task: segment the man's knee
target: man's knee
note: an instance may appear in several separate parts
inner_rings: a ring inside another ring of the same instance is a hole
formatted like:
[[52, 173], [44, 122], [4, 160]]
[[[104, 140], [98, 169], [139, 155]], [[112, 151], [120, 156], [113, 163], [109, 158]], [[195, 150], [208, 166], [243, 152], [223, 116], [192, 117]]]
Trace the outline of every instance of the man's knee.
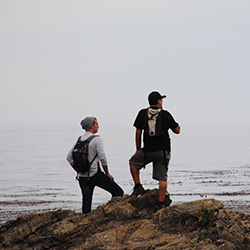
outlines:
[[131, 162], [130, 164], [130, 168], [131, 172], [135, 173], [139, 173], [139, 171]]
[[122, 196], [124, 195], [124, 191], [120, 188], [119, 192], [118, 190], [117, 196], [123, 197]]
[[120, 186], [116, 185], [117, 186], [113, 189], [112, 196], [113, 197], [122, 197], [124, 195], [124, 191], [123, 190]]
[[167, 186], [167, 181], [159, 181], [159, 188], [166, 188]]

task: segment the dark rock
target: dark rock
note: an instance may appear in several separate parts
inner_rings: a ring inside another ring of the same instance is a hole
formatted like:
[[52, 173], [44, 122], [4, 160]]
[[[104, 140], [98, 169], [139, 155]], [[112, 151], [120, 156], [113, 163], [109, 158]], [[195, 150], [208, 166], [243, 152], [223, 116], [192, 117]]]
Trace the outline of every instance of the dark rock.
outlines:
[[82, 249], [108, 249], [134, 250], [147, 249], [215, 249], [242, 249], [246, 250], [250, 249], [250, 216], [242, 213], [237, 212], [227, 211], [219, 201], [212, 199], [200, 200], [167, 207], [160, 210], [155, 213], [152, 211], [157, 201], [158, 191], [156, 190], [147, 190], [145, 194], [139, 197], [125, 195], [123, 198], [114, 198], [106, 204], [99, 207], [88, 215], [84, 215], [67, 210], [61, 210], [19, 217], [17, 220], [9, 221], [1, 226], [0, 231], [0, 249], [9, 249], [13, 250], [18, 249], [34, 249], [38, 250], [43, 249]]

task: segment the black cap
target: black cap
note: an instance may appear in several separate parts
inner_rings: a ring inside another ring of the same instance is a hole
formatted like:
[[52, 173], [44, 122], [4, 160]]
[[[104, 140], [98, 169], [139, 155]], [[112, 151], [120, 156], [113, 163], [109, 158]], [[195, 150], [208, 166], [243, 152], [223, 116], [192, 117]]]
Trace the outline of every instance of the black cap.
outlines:
[[150, 105], [155, 105], [159, 102], [157, 101], [160, 100], [166, 97], [166, 95], [162, 95], [158, 92], [156, 91], [151, 92], [148, 96], [148, 100]]

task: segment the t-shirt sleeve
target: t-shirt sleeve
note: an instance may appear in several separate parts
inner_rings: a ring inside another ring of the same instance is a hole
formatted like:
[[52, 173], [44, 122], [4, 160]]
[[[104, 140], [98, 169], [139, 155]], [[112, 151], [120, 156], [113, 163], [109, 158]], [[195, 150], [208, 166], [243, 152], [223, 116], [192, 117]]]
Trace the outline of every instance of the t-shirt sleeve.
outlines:
[[133, 126], [139, 129], [144, 129], [144, 122], [145, 114], [146, 110], [145, 109], [141, 109], [143, 110], [140, 110], [134, 122]]
[[173, 116], [168, 112], [167, 111], [168, 116], [169, 124], [170, 129], [172, 130], [176, 129], [179, 125], [175, 120]]

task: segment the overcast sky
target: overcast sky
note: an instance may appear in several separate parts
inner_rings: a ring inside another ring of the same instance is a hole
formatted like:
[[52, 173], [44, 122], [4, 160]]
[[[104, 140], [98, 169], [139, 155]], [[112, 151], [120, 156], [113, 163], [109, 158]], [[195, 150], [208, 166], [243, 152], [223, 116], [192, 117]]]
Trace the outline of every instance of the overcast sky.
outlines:
[[138, 111], [148, 105], [147, 96], [154, 89], [168, 96], [164, 101], [164, 108], [170, 111], [180, 124], [250, 124], [250, 0], [92, 0], [0, 0], [0, 111], [1, 115], [0, 128], [78, 128], [80, 120], [86, 116], [96, 116], [102, 126], [131, 127]]

